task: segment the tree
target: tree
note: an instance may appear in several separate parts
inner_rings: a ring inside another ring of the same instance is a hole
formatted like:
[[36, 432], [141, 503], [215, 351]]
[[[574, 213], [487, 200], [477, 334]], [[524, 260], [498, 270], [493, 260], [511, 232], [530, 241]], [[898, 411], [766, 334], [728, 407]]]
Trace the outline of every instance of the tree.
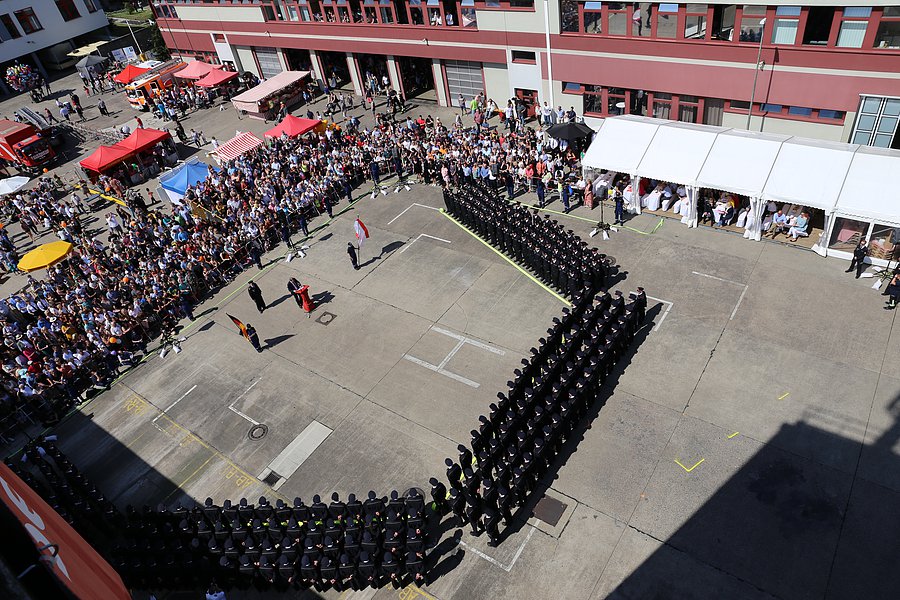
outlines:
[[150, 38], [151, 50], [157, 60], [168, 60], [171, 56], [170, 50], [168, 48], [162, 35], [157, 23], [155, 21], [151, 26]]

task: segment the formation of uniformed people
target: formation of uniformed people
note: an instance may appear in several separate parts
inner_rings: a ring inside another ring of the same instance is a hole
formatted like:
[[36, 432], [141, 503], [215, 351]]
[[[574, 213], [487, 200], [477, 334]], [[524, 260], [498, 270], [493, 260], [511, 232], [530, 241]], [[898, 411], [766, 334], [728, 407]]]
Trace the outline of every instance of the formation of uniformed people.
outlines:
[[508, 527], [515, 510], [525, 504], [538, 483], [551, 467], [573, 429], [588, 412], [596, 399], [600, 388], [618, 359], [627, 349], [645, 317], [647, 301], [643, 289], [639, 288], [626, 301], [621, 292], [574, 294], [572, 310], [565, 309], [562, 319], [556, 319], [537, 349], [532, 347], [530, 359], [523, 359], [523, 368], [515, 371], [516, 379], [508, 382], [508, 391], [498, 393], [498, 402], [490, 404], [490, 416], [481, 415], [479, 429], [471, 431], [471, 441], [468, 447], [460, 445], [458, 460], [446, 459], [450, 509], [464, 523], [471, 524], [473, 536], [486, 531], [491, 546], [499, 544], [501, 519]]
[[539, 211], [506, 199], [484, 182], [469, 182], [460, 186], [457, 191], [444, 190], [444, 200], [450, 214], [508, 256], [529, 269], [546, 284], [551, 285], [570, 298], [585, 290], [597, 291], [605, 287], [607, 272], [606, 256], [547, 215], [541, 216]]
[[170, 510], [161, 504], [155, 511], [146, 506], [141, 513], [129, 507], [126, 515], [128, 544], [115, 553], [114, 564], [127, 583], [144, 588], [182, 588], [215, 580], [223, 589], [255, 587], [260, 590], [271, 588], [279, 590], [314, 588], [318, 591], [360, 589], [391, 584], [396, 587], [425, 581], [426, 520], [436, 515], [434, 503], [428, 503], [414, 488], [402, 496], [395, 491], [383, 498], [370, 491], [364, 501], [350, 493], [345, 502], [334, 492], [328, 505], [316, 494], [308, 506], [298, 497], [291, 506], [279, 499], [273, 505], [263, 496], [255, 505], [242, 498], [236, 506], [226, 500], [220, 508], [208, 497], [204, 505], [189, 509], [180, 505]]

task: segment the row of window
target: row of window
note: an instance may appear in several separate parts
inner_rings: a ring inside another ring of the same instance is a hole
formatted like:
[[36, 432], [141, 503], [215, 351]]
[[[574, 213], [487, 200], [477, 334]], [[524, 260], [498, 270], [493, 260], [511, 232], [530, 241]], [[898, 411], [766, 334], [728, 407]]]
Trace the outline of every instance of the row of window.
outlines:
[[729, 4], [639, 2], [604, 2], [593, 0], [560, 0], [561, 29], [562, 33], [576, 33], [658, 39], [669, 39], [786, 45], [824, 46], [852, 48], [900, 48], [900, 6], [892, 7], [779, 6], [775, 7]]
[[[31, 7], [12, 12], [22, 31], [26, 35], [42, 30], [43, 26]], [[22, 34], [10, 15], [10, 13], [0, 14], [0, 42], [20, 38]], [[55, 0], [56, 5], [64, 21], [71, 21], [81, 16], [73, 0]], [[96, 12], [100, 8], [96, 0], [83, 0], [88, 13]]]
[[[678, 94], [566, 82], [561, 85], [563, 93], [583, 96], [583, 112], [586, 116], [603, 117], [630, 114], [712, 125], [722, 125], [724, 112], [748, 112], [751, 103], [734, 100], [730, 101], [684, 94]], [[846, 114], [842, 111], [760, 103], [755, 103], [753, 113], [773, 117], [781, 117], [802, 120], [812, 120], [838, 124], [843, 122]], [[900, 99], [896, 107], [900, 112]]]

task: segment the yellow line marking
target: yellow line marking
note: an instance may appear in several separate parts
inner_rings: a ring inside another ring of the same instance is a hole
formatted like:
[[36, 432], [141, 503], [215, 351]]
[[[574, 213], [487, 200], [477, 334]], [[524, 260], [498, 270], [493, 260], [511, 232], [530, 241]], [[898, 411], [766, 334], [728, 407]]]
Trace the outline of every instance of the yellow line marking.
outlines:
[[782, 400], [786, 398], [791, 393], [787, 392], [778, 398], [778, 400]]
[[731, 439], [738, 435], [739, 433], [739, 431], [735, 431], [735, 432], [727, 436], [727, 439]]
[[568, 300], [556, 292], [529, 273], [514, 261], [470, 230], [458, 221], [443, 209], [439, 212], [463, 230], [489, 248], [501, 257], [527, 277], [546, 291], [568, 306], [573, 306]]
[[167, 501], [171, 497], [177, 492], [185, 490], [181, 489], [196, 476], [212, 459], [216, 457], [214, 452], [209, 455], [207, 459], [184, 480], [177, 486], [177, 488], [164, 498], [163, 502]]
[[413, 583], [411, 583], [403, 589], [398, 592], [398, 598], [401, 600], [411, 600], [418, 596], [425, 598], [428, 600], [438, 600], [438, 599], [421, 589]]
[[704, 459], [700, 459], [699, 461], [689, 468], [687, 467], [683, 464], [676, 458], [674, 462], [683, 468], [686, 472], [690, 473], [692, 471], [698, 466], [706, 460]]

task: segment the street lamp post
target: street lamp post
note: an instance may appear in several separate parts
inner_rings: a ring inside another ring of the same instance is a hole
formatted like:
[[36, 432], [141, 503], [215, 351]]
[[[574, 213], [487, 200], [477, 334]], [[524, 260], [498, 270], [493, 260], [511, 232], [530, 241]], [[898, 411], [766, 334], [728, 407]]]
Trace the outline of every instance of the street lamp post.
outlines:
[[748, 109], [747, 123], [746, 127], [749, 131], [751, 124], [752, 111], [754, 105], [756, 88], [757, 84], [758, 76], [760, 70], [762, 45], [764, 38], [764, 30], [766, 22], [764, 17], [760, 22], [760, 41], [759, 43], [757, 60], [754, 67], [754, 74], [753, 85], [751, 93], [750, 102]]
[[128, 27], [129, 31], [138, 50], [138, 54], [141, 55], [143, 54], [142, 50], [135, 34], [133, 30], [129, 19], [124, 19]]

